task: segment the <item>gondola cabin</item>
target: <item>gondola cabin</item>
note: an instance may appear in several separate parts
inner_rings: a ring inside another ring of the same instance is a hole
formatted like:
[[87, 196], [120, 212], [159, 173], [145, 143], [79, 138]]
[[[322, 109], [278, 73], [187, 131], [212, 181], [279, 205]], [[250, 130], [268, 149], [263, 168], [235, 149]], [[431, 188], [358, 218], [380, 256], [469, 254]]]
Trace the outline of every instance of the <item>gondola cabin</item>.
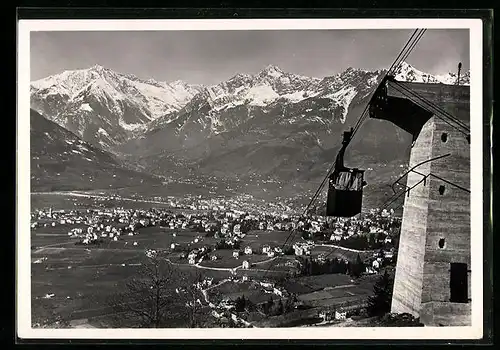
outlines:
[[329, 182], [327, 202], [326, 216], [345, 217], [351, 217], [361, 213], [364, 181], [364, 170], [356, 169], [357, 168], [351, 169], [346, 168], [335, 172], [329, 177]]
[[351, 217], [361, 213], [362, 206], [363, 188], [366, 183], [364, 180], [364, 171], [356, 168], [346, 168], [343, 161], [345, 151], [351, 139], [353, 132], [353, 128], [351, 130], [343, 133], [343, 139], [341, 148], [336, 159], [334, 172], [330, 175], [329, 180], [327, 203], [326, 216], [343, 217]]

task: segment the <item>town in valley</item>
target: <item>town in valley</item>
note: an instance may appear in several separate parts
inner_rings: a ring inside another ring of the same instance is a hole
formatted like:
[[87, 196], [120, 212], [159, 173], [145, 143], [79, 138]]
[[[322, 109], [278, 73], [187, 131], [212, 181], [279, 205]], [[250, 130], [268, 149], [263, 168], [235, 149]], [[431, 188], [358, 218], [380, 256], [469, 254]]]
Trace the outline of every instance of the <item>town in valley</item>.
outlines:
[[[98, 195], [74, 194], [32, 195], [51, 197], [54, 206], [33, 211], [31, 219], [32, 239], [32, 253], [33, 318], [35, 327], [79, 327], [114, 327], [117, 311], [110, 301], [117, 290], [125, 288], [126, 281], [137, 274], [141, 265], [148, 264], [151, 257], [164, 260], [180, 271], [197, 277], [199, 312], [198, 327], [277, 327], [338, 324], [348, 322], [352, 316], [362, 317], [375, 283], [385, 271], [392, 272], [395, 266], [396, 251], [401, 219], [391, 210], [372, 210], [357, 218], [328, 219], [323, 216], [302, 216], [296, 213], [281, 211], [242, 211], [229, 201], [216, 200], [177, 201], [156, 199], [155, 203], [103, 194]], [[170, 328], [183, 326], [181, 318], [162, 325]], [[171, 289], [182, 288], [182, 283], [172, 279]], [[291, 235], [288, 244], [282, 244]]]

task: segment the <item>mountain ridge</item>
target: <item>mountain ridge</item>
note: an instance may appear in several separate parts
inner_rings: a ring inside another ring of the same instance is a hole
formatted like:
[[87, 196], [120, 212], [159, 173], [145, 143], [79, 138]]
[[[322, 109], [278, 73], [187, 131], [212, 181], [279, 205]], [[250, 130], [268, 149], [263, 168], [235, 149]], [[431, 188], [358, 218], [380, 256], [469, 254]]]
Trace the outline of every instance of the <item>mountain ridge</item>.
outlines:
[[[285, 72], [275, 65], [269, 65], [256, 74], [237, 74], [225, 81], [207, 86], [190, 84], [177, 80], [170, 83], [162, 82], [151, 79], [142, 79], [132, 74], [118, 73], [99, 65], [84, 69], [67, 71], [31, 82], [31, 107], [46, 117], [91, 143], [104, 149], [110, 150], [124, 142], [171, 123], [190, 108], [218, 112], [240, 106], [265, 107], [281, 103], [295, 104], [311, 98], [323, 99], [322, 106], [335, 115], [341, 122], [345, 121], [350, 104], [357, 94], [355, 81], [360, 74], [368, 76], [367, 81], [361, 82], [371, 89], [385, 70], [369, 71], [350, 67], [335, 75], [322, 78], [311, 77]], [[434, 76], [420, 71], [403, 61], [395, 78], [406, 81], [451, 83], [457, 77], [452, 73]], [[203, 123], [209, 124], [215, 134], [226, 131], [224, 122], [212, 117], [212, 114], [207, 115]], [[465, 72], [460, 79], [464, 83], [468, 83], [469, 73]]]

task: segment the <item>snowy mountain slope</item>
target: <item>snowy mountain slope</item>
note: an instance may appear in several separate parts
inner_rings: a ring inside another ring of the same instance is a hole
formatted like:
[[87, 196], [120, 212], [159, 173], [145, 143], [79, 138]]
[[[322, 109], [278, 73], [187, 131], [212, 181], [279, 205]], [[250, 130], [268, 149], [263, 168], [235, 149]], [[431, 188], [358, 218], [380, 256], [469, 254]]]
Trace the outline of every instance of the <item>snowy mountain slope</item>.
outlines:
[[[279, 110], [278, 106], [283, 106], [282, 111], [278, 112], [276, 124], [311, 123], [344, 122], [351, 106], [366, 96], [379, 81], [385, 71], [368, 71], [351, 68], [334, 76], [321, 79], [308, 77], [286, 72], [272, 65], [253, 75], [238, 74], [228, 80], [212, 86], [190, 85], [180, 81], [169, 83], [141, 79], [133, 75], [117, 73], [109, 69], [97, 65], [87, 69], [69, 71], [32, 82], [31, 87], [31, 106], [41, 114], [96, 146], [110, 150], [136, 137], [147, 137], [147, 133], [161, 129], [177, 129], [166, 132], [187, 142], [187, 146], [193, 146], [193, 138], [204, 137], [229, 131], [252, 118], [252, 114]], [[453, 73], [434, 76], [420, 71], [404, 62], [397, 72], [397, 79], [406, 81], [454, 83], [457, 76]], [[461, 83], [469, 84], [469, 71], [461, 75]]]
[[[203, 88], [183, 109], [167, 114], [149, 123], [146, 131], [153, 131], [174, 125], [178, 134], [191, 127], [183, 124], [191, 122], [197, 124], [196, 129], [206, 129], [215, 135], [229, 130], [252, 116], [248, 115], [241, 120], [237, 118], [228, 119], [223, 116], [236, 111], [239, 116], [242, 109], [247, 109], [249, 115], [251, 110], [259, 109], [266, 110], [272, 109], [278, 104], [297, 111], [296, 115], [289, 116], [285, 123], [293, 123], [295, 118], [302, 118], [316, 117], [324, 111], [329, 115], [327, 119], [334, 119], [343, 123], [348, 113], [351, 103], [355, 103], [368, 95], [379, 82], [386, 71], [369, 71], [357, 69], [351, 67], [337, 75], [321, 79], [317, 78], [311, 78], [284, 72], [280, 68], [270, 65], [255, 75], [239, 74], [226, 81], [216, 85]], [[421, 71], [403, 61], [397, 70], [396, 79], [405, 81], [455, 84], [457, 74], [451, 73], [435, 76]], [[461, 84], [469, 84], [470, 72], [465, 72], [461, 77]]]
[[143, 80], [131, 75], [126, 75], [114, 72], [109, 69], [97, 65], [87, 69], [69, 71], [32, 82], [31, 87], [31, 107], [59, 125], [75, 133], [88, 142], [106, 149], [116, 144], [123, 142], [136, 132], [144, 128], [146, 123], [170, 112], [176, 111], [183, 107], [198, 91], [200, 87], [177, 81], [169, 84], [152, 80]]
[[[406, 62], [402, 62], [396, 71], [395, 78], [396, 80], [403, 81], [425, 83], [441, 83], [443, 84], [452, 85], [457, 83], [457, 73], [449, 73], [437, 75], [433, 75], [428, 73], [422, 72]], [[470, 71], [466, 71], [461, 73], [460, 80], [460, 85], [470, 85]]]
[[[283, 179], [319, 177], [334, 157], [339, 146], [342, 131], [353, 125], [367, 104], [370, 94], [376, 87], [386, 72], [350, 68], [334, 76], [321, 79], [304, 77], [286, 73], [274, 66], [269, 66], [255, 75], [239, 74], [225, 82], [203, 89], [182, 109], [159, 118], [148, 124], [148, 130], [142, 135], [119, 146], [120, 152], [135, 155], [140, 163], [152, 172], [163, 174], [177, 162], [192, 165], [198, 172], [232, 174], [239, 177], [251, 173], [258, 173], [267, 176], [277, 176]], [[399, 165], [407, 159], [411, 140], [405, 132], [390, 124], [376, 120], [366, 120], [345, 159], [355, 166], [373, 167], [380, 163]], [[397, 73], [397, 79], [407, 81], [453, 83], [453, 74], [434, 76], [422, 72], [403, 62]], [[460, 82], [468, 84], [466, 72]]]
[[324, 147], [330, 147], [332, 143], [330, 135], [340, 127], [345, 121], [351, 106], [365, 99], [378, 84], [383, 75], [383, 71], [373, 72], [351, 68], [334, 76], [321, 79], [311, 78], [284, 72], [276, 66], [269, 66], [255, 75], [239, 74], [225, 82], [202, 89], [185, 107], [178, 111], [159, 118], [148, 124], [148, 130], [141, 136], [128, 141], [115, 149], [121, 153], [136, 154], [140, 156], [147, 156], [167, 150], [183, 153], [183, 157], [198, 158], [220, 149], [222, 150], [235, 139], [249, 138], [256, 142], [262, 139], [296, 137], [308, 144], [313, 139]]
[[126, 168], [109, 153], [93, 146], [82, 140], [76, 135], [45, 118], [35, 111], [31, 109], [30, 118], [30, 145], [31, 167], [31, 191], [81, 189], [89, 189], [110, 188], [136, 185], [144, 182], [149, 183], [160, 183], [155, 178]]

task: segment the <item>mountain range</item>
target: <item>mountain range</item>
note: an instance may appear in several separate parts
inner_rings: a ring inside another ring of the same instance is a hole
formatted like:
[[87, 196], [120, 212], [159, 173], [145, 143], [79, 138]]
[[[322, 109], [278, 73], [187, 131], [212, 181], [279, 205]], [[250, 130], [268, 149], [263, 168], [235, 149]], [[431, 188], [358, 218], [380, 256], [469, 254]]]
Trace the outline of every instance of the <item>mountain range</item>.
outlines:
[[[271, 65], [256, 74], [238, 74], [227, 80], [212, 86], [192, 85], [178, 81], [169, 83], [141, 79], [129, 74], [121, 74], [100, 66], [68, 72], [31, 82], [31, 107], [51, 121], [68, 130], [97, 149], [101, 149], [120, 161], [135, 165], [136, 170], [157, 175], [183, 178], [195, 176], [216, 176], [242, 180], [251, 174], [278, 180], [277, 191], [292, 183], [312, 183], [322, 177], [335, 157], [343, 131], [354, 125], [368, 102], [370, 95], [385, 74], [385, 70], [369, 71], [350, 67], [339, 74], [323, 78], [308, 77], [283, 71], [278, 67]], [[381, 183], [389, 181], [388, 177], [395, 176], [407, 162], [411, 141], [409, 135], [387, 122], [368, 118], [352, 143], [346, 155], [347, 164], [372, 169], [367, 175], [369, 183]], [[396, 72], [396, 79], [406, 81], [452, 84], [456, 83], [456, 74], [430, 75], [403, 62]], [[470, 73], [466, 72], [461, 76], [460, 84], [469, 85]]]

